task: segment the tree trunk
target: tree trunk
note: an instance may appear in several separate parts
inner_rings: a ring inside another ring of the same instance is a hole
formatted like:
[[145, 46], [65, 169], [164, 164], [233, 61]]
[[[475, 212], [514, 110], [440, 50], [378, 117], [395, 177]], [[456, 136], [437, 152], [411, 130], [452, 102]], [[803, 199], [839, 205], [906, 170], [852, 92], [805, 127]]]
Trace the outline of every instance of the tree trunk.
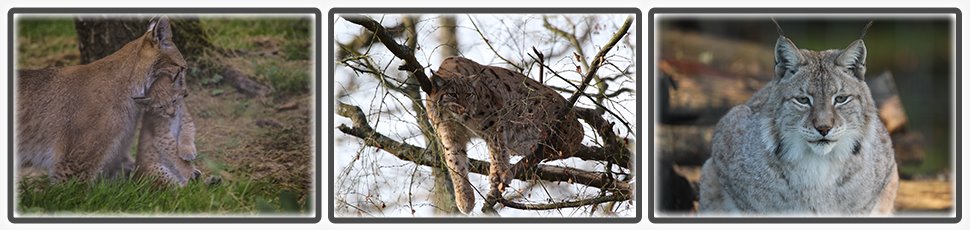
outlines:
[[[210, 43], [207, 34], [203, 31], [200, 19], [193, 17], [172, 18], [173, 39], [191, 69], [202, 70], [194, 72], [207, 75], [213, 73], [218, 73], [227, 77], [223, 78], [240, 92], [249, 96], [262, 96], [272, 92], [271, 88], [254, 80], [232, 67], [220, 62], [218, 58], [210, 58], [222, 56], [226, 52]], [[141, 36], [147, 31], [148, 19], [133, 17], [122, 18], [103, 16], [85, 16], [75, 18], [75, 27], [78, 37], [78, 43], [82, 64], [86, 64], [100, 59], [113, 53], [131, 41]], [[192, 76], [186, 80], [193, 81], [199, 76]]]
[[147, 20], [140, 18], [122, 18], [102, 16], [85, 16], [75, 18], [75, 27], [78, 38], [78, 45], [80, 52], [81, 64], [87, 64], [107, 56], [115, 52], [131, 41], [143, 35], [147, 30]]

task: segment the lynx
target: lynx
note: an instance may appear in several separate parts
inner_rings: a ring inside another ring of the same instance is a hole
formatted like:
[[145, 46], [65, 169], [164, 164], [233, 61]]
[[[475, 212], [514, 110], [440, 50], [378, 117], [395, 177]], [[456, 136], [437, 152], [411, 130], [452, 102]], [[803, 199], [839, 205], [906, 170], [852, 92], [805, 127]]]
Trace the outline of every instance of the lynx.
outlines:
[[507, 185], [516, 174], [509, 166], [509, 155], [527, 156], [522, 160], [560, 159], [567, 158], [580, 148], [583, 137], [583, 129], [572, 110], [563, 110], [567, 102], [557, 92], [522, 74], [499, 67], [481, 65], [471, 60], [459, 57], [449, 57], [442, 62], [437, 72], [431, 73], [432, 90], [428, 93], [427, 106], [429, 117], [444, 147], [446, 164], [453, 182], [457, 207], [464, 213], [469, 213], [475, 207], [475, 192], [468, 178], [468, 159], [465, 149], [471, 137], [481, 137], [486, 143], [489, 150], [490, 167], [489, 172], [490, 190], [485, 200], [500, 199]]
[[711, 157], [705, 163], [702, 170], [699, 211], [704, 214], [723, 215], [806, 215], [830, 216], [887, 215], [892, 213], [898, 180], [891, 140], [877, 113], [870, 91], [864, 79], [867, 50], [861, 37], [842, 50], [815, 51], [797, 48], [791, 40], [781, 34], [775, 46], [775, 77], [745, 103], [732, 108], [716, 125], [713, 137]]
[[128, 153], [140, 111], [132, 98], [143, 96], [155, 79], [185, 74], [186, 62], [172, 40], [172, 32], [168, 18], [152, 19], [146, 33], [109, 56], [85, 65], [18, 71], [17, 77], [16, 131], [17, 160], [21, 166], [38, 168], [44, 171], [56, 181], [63, 181], [68, 179], [89, 180], [102, 176], [113, 177], [131, 170], [134, 163]]
[[157, 80], [148, 91], [147, 97], [139, 97], [134, 99], [144, 110], [136, 160], [136, 176], [153, 179], [160, 184], [168, 184], [180, 186], [185, 186], [192, 179], [196, 179], [201, 173], [190, 163], [196, 156], [194, 141], [195, 125], [184, 104], [184, 99], [188, 94], [184, 82], [184, 77], [172, 80], [166, 76]]

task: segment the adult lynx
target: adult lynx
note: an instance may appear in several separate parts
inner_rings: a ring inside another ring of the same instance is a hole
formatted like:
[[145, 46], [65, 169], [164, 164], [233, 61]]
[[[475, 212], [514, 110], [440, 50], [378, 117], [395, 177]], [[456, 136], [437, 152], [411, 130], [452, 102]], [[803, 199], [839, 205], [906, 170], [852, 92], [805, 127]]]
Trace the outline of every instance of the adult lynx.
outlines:
[[427, 106], [429, 117], [444, 147], [446, 163], [454, 186], [457, 206], [462, 213], [468, 213], [475, 207], [475, 192], [467, 177], [469, 164], [465, 148], [470, 139], [475, 136], [483, 138], [488, 146], [491, 166], [489, 171], [490, 191], [486, 199], [499, 199], [507, 184], [516, 173], [509, 169], [509, 155], [527, 156], [523, 160], [560, 159], [569, 157], [582, 146], [583, 130], [572, 109], [562, 115], [558, 114], [566, 104], [565, 99], [553, 90], [519, 73], [498, 67], [481, 65], [471, 60], [459, 57], [449, 57], [444, 60], [438, 70], [431, 76], [432, 90], [428, 95]]
[[700, 188], [700, 209], [701, 214], [796, 215], [883, 215], [892, 213], [898, 180], [891, 140], [877, 113], [869, 88], [864, 81], [866, 48], [861, 38], [842, 50], [811, 51], [797, 48], [793, 42], [784, 36], [780, 36], [775, 47], [775, 78], [752, 96], [747, 103], [733, 108], [717, 123], [713, 137], [711, 158], [704, 164]]
[[71, 178], [89, 180], [101, 175], [114, 176], [131, 169], [134, 162], [128, 154], [140, 110], [132, 98], [142, 96], [155, 79], [162, 77], [184, 76], [187, 64], [172, 40], [172, 32], [168, 18], [152, 19], [146, 34], [129, 43], [113, 54], [89, 64], [39, 70], [24, 70], [17, 73], [16, 135], [17, 159], [21, 166], [32, 166], [45, 170], [56, 182]]

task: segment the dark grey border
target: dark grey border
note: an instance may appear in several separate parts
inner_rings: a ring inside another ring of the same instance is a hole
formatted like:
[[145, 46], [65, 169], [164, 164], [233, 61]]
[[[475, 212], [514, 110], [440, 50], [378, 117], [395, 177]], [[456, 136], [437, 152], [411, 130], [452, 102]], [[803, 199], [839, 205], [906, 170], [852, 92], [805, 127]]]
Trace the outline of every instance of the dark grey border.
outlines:
[[[648, 28], [649, 34], [648, 63], [654, 67], [654, 34], [655, 14], [676, 13], [715, 14], [751, 14], [762, 13], [766, 14], [827, 13], [840, 13], [851, 14], [856, 13], [887, 14], [887, 17], [891, 17], [895, 14], [916, 13], [955, 15], [955, 59], [955, 78], [956, 82], [955, 93], [955, 114], [956, 126], [954, 132], [956, 136], [955, 142], [956, 172], [956, 188], [954, 196], [956, 201], [955, 217], [937, 217], [923, 218], [907, 217], [867, 218], [715, 218], [697, 217], [693, 218], [677, 217], [655, 217], [654, 186], [653, 172], [649, 178], [649, 188], [648, 195], [652, 205], [648, 211], [648, 220], [653, 223], [958, 223], [961, 219], [961, 153], [960, 138], [962, 130], [960, 125], [961, 81], [962, 68], [961, 11], [957, 8], [653, 8], [648, 13]], [[649, 161], [650, 166], [654, 166], [654, 122], [651, 122], [648, 132], [650, 138]], [[651, 67], [649, 74], [649, 87], [656, 92], [654, 71]], [[655, 106], [653, 98], [649, 101], [650, 117], [654, 119]]]
[[[331, 223], [639, 223], [642, 218], [642, 183], [636, 183], [636, 216], [623, 218], [605, 218], [601, 217], [585, 218], [496, 218], [492, 217], [400, 218], [396, 217], [388, 218], [371, 218], [335, 217], [333, 204], [334, 198], [333, 190], [334, 149], [333, 141], [334, 127], [334, 120], [332, 116], [329, 122], [330, 131], [329, 180], [329, 210], [328, 218]], [[365, 13], [399, 14], [437, 13], [472, 14], [512, 14], [539, 13], [552, 14], [556, 13], [595, 14], [636, 14], [636, 37], [638, 46], [635, 52], [637, 59], [637, 79], [641, 79], [642, 74], [642, 60], [641, 55], [642, 45], [642, 12], [637, 8], [333, 8], [328, 12], [329, 28], [329, 36], [332, 40], [334, 33], [335, 14]], [[638, 140], [642, 135], [641, 114], [641, 82], [637, 81], [637, 107], [636, 105], [637, 119], [636, 135]], [[330, 81], [334, 82], [334, 42], [329, 43], [329, 67]], [[635, 175], [641, 175], [642, 161], [640, 154], [636, 154], [636, 164]], [[328, 89], [330, 96], [330, 113], [334, 114], [333, 86]], [[641, 151], [641, 144], [637, 144], [637, 152]]]
[[[319, 61], [321, 57], [321, 11], [316, 8], [11, 8], [8, 12], [8, 47], [8, 107], [9, 111], [8, 122], [9, 151], [8, 158], [8, 220], [12, 223], [317, 223], [322, 219], [321, 194], [321, 127], [318, 122], [321, 112], [321, 66]], [[316, 121], [314, 142], [315, 148], [315, 191], [313, 199], [315, 206], [315, 215], [310, 217], [198, 217], [116, 218], [94, 217], [90, 218], [30, 217], [14, 217], [13, 155], [14, 151], [13, 109], [14, 101], [13, 84], [14, 68], [13, 55], [15, 48], [13, 43], [14, 37], [14, 14], [78, 14], [81, 13], [107, 14], [111, 13], [154, 14], [314, 14], [315, 44], [314, 50], [316, 61], [314, 69], [316, 79], [315, 83], [316, 93], [314, 100], [316, 117], [311, 119]]]

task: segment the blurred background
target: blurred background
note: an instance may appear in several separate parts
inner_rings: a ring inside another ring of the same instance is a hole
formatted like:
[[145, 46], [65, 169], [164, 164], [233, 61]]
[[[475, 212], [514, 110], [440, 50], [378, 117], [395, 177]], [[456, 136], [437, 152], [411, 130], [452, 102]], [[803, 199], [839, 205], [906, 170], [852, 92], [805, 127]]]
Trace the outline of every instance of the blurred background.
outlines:
[[[776, 18], [786, 36], [801, 49], [817, 50], [842, 49], [861, 36], [866, 22], [873, 21], [864, 39], [868, 51], [866, 80], [880, 110], [880, 117], [891, 133], [902, 180], [896, 204], [898, 214], [921, 213], [950, 213], [953, 203], [952, 180], [953, 134], [954, 40], [954, 26], [952, 17], [936, 17], [856, 18], [782, 17]], [[655, 48], [658, 53], [656, 76], [658, 105], [656, 133], [659, 210], [670, 213], [693, 213], [696, 209], [697, 182], [700, 176], [700, 167], [708, 157], [713, 126], [731, 107], [743, 103], [773, 77], [774, 59], [773, 51], [779, 32], [768, 16], [722, 17], [691, 17], [670, 15], [657, 17], [656, 26]]]

